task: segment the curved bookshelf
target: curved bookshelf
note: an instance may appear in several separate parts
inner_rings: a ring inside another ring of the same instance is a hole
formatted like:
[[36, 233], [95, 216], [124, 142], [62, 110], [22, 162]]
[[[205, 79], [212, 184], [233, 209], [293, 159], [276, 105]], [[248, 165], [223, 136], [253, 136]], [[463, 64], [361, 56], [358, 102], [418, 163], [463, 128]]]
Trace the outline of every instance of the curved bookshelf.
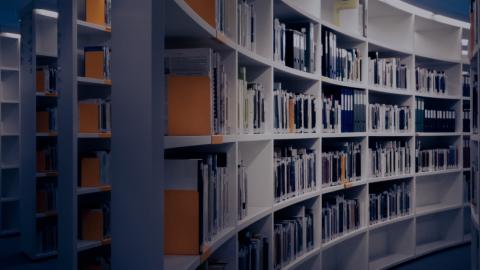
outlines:
[[[469, 241], [468, 232], [464, 232], [464, 215], [471, 215], [463, 206], [463, 193], [464, 183], [461, 177], [467, 169], [459, 168], [449, 170], [416, 173], [396, 174], [391, 176], [375, 178], [363, 175], [360, 181], [333, 186], [322, 186], [317, 176], [317, 189], [278, 203], [272, 202], [249, 206], [247, 216], [240, 220], [236, 218], [233, 227], [205, 254], [197, 256], [165, 256], [165, 269], [194, 269], [211, 257], [216, 259], [223, 245], [227, 245], [230, 240], [238, 242], [238, 235], [245, 230], [257, 227], [259, 223], [268, 224], [269, 239], [273, 239], [273, 224], [276, 214], [300, 206], [320, 204], [325, 195], [358, 190], [364, 212], [361, 227], [322, 244], [320, 224], [316, 227], [315, 246], [281, 268], [284, 269], [327, 269], [331, 266], [357, 265], [359, 269], [384, 269], [435, 251], [464, 243]], [[454, 103], [459, 112], [463, 107], [463, 100], [471, 100], [462, 96], [460, 85], [447, 89], [448, 94], [440, 95], [416, 92], [415, 87], [416, 56], [426, 65], [447, 62], [455, 67], [452, 74], [458, 71], [458, 78], [452, 79], [461, 83], [460, 32], [469, 27], [463, 23], [433, 15], [428, 12], [398, 1], [378, 0], [369, 0], [369, 5], [376, 5], [369, 12], [368, 19], [375, 22], [385, 15], [399, 16], [398, 21], [410, 25], [408, 42], [399, 45], [384, 41], [395, 27], [390, 23], [373, 28], [380, 32], [371, 36], [369, 31], [365, 37], [347, 28], [335, 25], [327, 18], [315, 15], [316, 11], [306, 11], [300, 6], [305, 2], [307, 6], [316, 6], [315, 0], [303, 0], [299, 4], [289, 0], [268, 0], [270, 10], [259, 11], [267, 16], [282, 16], [309, 21], [318, 26], [316, 41], [321, 42], [320, 28], [328, 28], [350, 41], [360, 44], [364, 73], [360, 82], [339, 81], [322, 76], [320, 72], [320, 55], [317, 60], [317, 71], [312, 73], [296, 70], [274, 60], [271, 50], [268, 57], [244, 48], [235, 42], [235, 35], [221, 33], [205, 21], [184, 0], [175, 0], [168, 4], [167, 29], [167, 44], [182, 46], [181, 39], [187, 37], [203, 46], [236, 51], [238, 65], [260, 66], [269, 71], [269, 80], [274, 81], [276, 75], [286, 79], [310, 83], [317, 97], [321, 96], [325, 87], [346, 87], [359, 89], [368, 95], [384, 95], [393, 101], [398, 97], [405, 98], [407, 104], [414, 110], [416, 96]], [[379, 140], [385, 137], [394, 140], [403, 139], [415, 142], [419, 140], [452, 140], [459, 150], [459, 167], [462, 162], [462, 138], [471, 134], [460, 132], [463, 124], [459, 121], [455, 132], [414, 132], [414, 127], [407, 132], [398, 133], [378, 132], [328, 133], [323, 132], [274, 134], [271, 121], [264, 134], [239, 134], [235, 131], [224, 135], [186, 136], [165, 136], [165, 149], [172, 152], [205, 147], [213, 149], [222, 145], [233, 145], [236, 165], [244, 158], [241, 154], [242, 148], [249, 149], [264, 145], [270, 153], [270, 157], [260, 150], [253, 160], [264, 163], [263, 170], [270, 171], [267, 166], [273, 164], [273, 146], [279, 143], [293, 143], [308, 141], [317, 152], [321, 153], [324, 146], [330, 142], [358, 140], [362, 143], [362, 160], [369, 160], [367, 145], [370, 140]], [[399, 181], [408, 181], [412, 187], [411, 209], [408, 214], [371, 224], [368, 220], [368, 196], [371, 185], [389, 185]], [[399, 55], [407, 60], [411, 76], [408, 89], [397, 89], [368, 84], [367, 55], [370, 49], [381, 50], [395, 56]], [[400, 231], [404, 232], [405, 243], [392, 246], [391, 253], [383, 253], [379, 251], [372, 255], [366, 251], [357, 256], [353, 255], [344, 257], [347, 262], [330, 261], [324, 257], [331, 253], [343, 252], [336, 249], [351, 243], [367, 250], [376, 241], [385, 241], [389, 237], [393, 237]], [[458, 39], [446, 41], [455, 50], [455, 55], [448, 56], [443, 47], [435, 48], [436, 52], [445, 51], [443, 56], [425, 54], [422, 47], [439, 41], [433, 36], [425, 33], [434, 27], [445, 28], [450, 35], [458, 32]], [[438, 189], [450, 194], [448, 198], [443, 198], [440, 191], [422, 205], [417, 201], [415, 191], [420, 180], [435, 185], [434, 179], [454, 175], [455, 181], [442, 181], [446, 186]], [[449, 229], [454, 233], [436, 238], [424, 230], [432, 223], [442, 228]], [[249, 190], [248, 196], [260, 202], [263, 196], [270, 197], [273, 192], [273, 183], [268, 190]], [[265, 173], [268, 179], [264, 179], [254, 172], [251, 181], [272, 181], [272, 172]], [[178, 25], [168, 25], [170, 18], [183, 18]], [[321, 224], [321, 208], [317, 208], [315, 220]], [[415, 48], [415, 40], [420, 38], [426, 40]], [[319, 0], [322, 6], [333, 0]], [[317, 124], [321, 121], [321, 112], [317, 112]], [[273, 259], [269, 258], [269, 269], [273, 269]], [[273, 34], [271, 28], [265, 35], [272, 38]], [[222, 36], [227, 42], [217, 42]], [[412, 150], [411, 159], [416, 160]], [[230, 12], [232, 16], [236, 17], [236, 12]], [[361, 171], [368, 170], [366, 164]], [[231, 173], [236, 176], [237, 168]], [[268, 254], [273, 254], [271, 246]], [[413, 142], [411, 149], [416, 149]], [[323, 12], [320, 6], [319, 15]]]

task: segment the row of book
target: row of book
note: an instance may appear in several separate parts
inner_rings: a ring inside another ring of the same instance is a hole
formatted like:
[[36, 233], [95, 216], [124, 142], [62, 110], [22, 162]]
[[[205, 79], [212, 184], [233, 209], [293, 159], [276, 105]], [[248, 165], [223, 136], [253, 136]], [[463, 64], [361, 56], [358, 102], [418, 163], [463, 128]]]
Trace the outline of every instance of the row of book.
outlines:
[[37, 185], [36, 196], [36, 212], [39, 213], [44, 213], [46, 212], [55, 210], [57, 205], [57, 189], [55, 184], [51, 182], [46, 182], [44, 183], [40, 183]]
[[463, 74], [462, 87], [462, 93], [464, 97], [470, 97], [470, 76], [467, 72], [467, 74]]
[[79, 221], [80, 223], [81, 232], [80, 239], [90, 241], [101, 241], [107, 238], [111, 237], [110, 215], [111, 215], [110, 202], [102, 202], [96, 207], [89, 208], [85, 208], [81, 209], [80, 213], [81, 217]]
[[455, 132], [456, 114], [456, 110], [446, 109], [441, 109], [439, 105], [431, 103], [426, 103], [426, 98], [416, 97], [416, 116], [415, 123], [417, 132]]
[[451, 145], [447, 148], [421, 149], [421, 142], [418, 142], [416, 152], [416, 172], [428, 172], [459, 168], [458, 167], [458, 151], [456, 145]]
[[84, 48], [84, 69], [85, 77], [103, 80], [111, 80], [111, 48], [107, 46], [91, 46]]
[[447, 77], [444, 71], [439, 71], [418, 67], [415, 69], [416, 83], [416, 89], [418, 92], [425, 93], [442, 94], [446, 94], [446, 87], [447, 87], [446, 83]]
[[260, 83], [249, 83], [247, 80], [246, 67], [239, 67], [238, 90], [238, 114], [239, 134], [257, 134], [265, 132], [265, 91], [263, 85]]
[[80, 158], [80, 180], [79, 187], [96, 187], [103, 186], [111, 184], [110, 165], [111, 161], [111, 156], [109, 151], [98, 151], [89, 153], [82, 154]]
[[338, 133], [341, 132], [364, 132], [366, 129], [366, 111], [367, 101], [366, 94], [364, 91], [347, 88], [341, 88], [340, 95], [336, 94], [328, 95], [322, 94], [322, 99], [323, 103], [322, 110], [322, 126], [324, 132]]
[[341, 81], [360, 81], [362, 77], [362, 61], [359, 49], [355, 48], [351, 49], [346, 49], [337, 47], [337, 36], [333, 31], [322, 29], [322, 42], [323, 46], [322, 65], [322, 76]]
[[242, 159], [238, 165], [238, 220], [242, 220], [244, 218], [248, 215], [248, 178], [247, 169]]
[[283, 147], [276, 147], [274, 153], [274, 191], [275, 202], [279, 202], [316, 189], [316, 152], [317, 151], [303, 148]]
[[36, 248], [38, 253], [45, 253], [56, 250], [58, 245], [57, 230], [58, 229], [56, 224], [52, 224], [51, 222], [44, 222], [46, 223], [39, 224], [37, 225], [36, 242]]
[[189, 154], [178, 159], [165, 159], [166, 175], [165, 206], [165, 254], [176, 255], [198, 255], [206, 251], [209, 243], [229, 225], [228, 221], [230, 217], [229, 200], [230, 190], [227, 169], [227, 153], [213, 153], [211, 154]]
[[251, 51], [256, 52], [256, 16], [255, 1], [239, 0], [237, 10], [238, 31], [238, 35], [237, 39], [239, 45]]
[[239, 265], [239, 270], [256, 270], [269, 269], [269, 242], [268, 237], [261, 234], [254, 234], [249, 231], [247, 231], [240, 234], [239, 239], [239, 259], [238, 257]]
[[408, 68], [405, 64], [401, 64], [400, 58], [379, 58], [378, 52], [373, 52], [369, 54], [368, 72], [369, 76], [369, 80], [368, 80], [371, 85], [375, 85], [383, 87], [402, 89], [408, 89], [410, 78], [410, 72]]
[[79, 133], [94, 133], [111, 132], [111, 103], [110, 99], [88, 99], [84, 100], [81, 100], [78, 105], [79, 118]]
[[369, 151], [369, 155], [371, 163], [370, 170], [370, 175], [373, 177], [386, 177], [396, 175], [410, 174], [411, 170], [411, 155], [410, 146], [407, 141], [385, 141], [383, 142], [376, 142], [374, 146], [370, 147]]
[[57, 169], [57, 147], [53, 145], [47, 145], [43, 147], [36, 150], [36, 162], [37, 172], [49, 172], [56, 171]]
[[410, 185], [404, 182], [399, 185], [395, 184], [388, 189], [382, 192], [369, 193], [369, 202], [370, 224], [372, 224], [395, 218], [401, 216], [406, 215], [410, 213], [411, 202], [410, 200], [411, 196]]
[[276, 220], [274, 226], [274, 269], [281, 269], [309, 250], [313, 249], [315, 243], [314, 240], [314, 217], [312, 209], [305, 209], [305, 216], [296, 216], [291, 218]]
[[[227, 132], [228, 125], [227, 112], [228, 99], [227, 88], [228, 83], [225, 68], [220, 53], [212, 50], [211, 48], [195, 48], [191, 49], [170, 49], [165, 51], [165, 71], [167, 75], [167, 99], [168, 109], [167, 134], [172, 135], [224, 134]], [[196, 119], [195, 124], [192, 124], [192, 119]]]
[[36, 71], [36, 91], [42, 93], [54, 94], [57, 90], [56, 84], [57, 78], [57, 67], [53, 66], [37, 66]]
[[410, 124], [412, 116], [411, 110], [409, 106], [400, 106], [396, 105], [380, 104], [377, 103], [373, 104], [369, 104], [369, 117], [370, 115], [369, 127], [370, 131], [377, 132], [408, 132], [410, 129]]
[[282, 84], [278, 82], [274, 84], [274, 133], [310, 133], [316, 131], [316, 98], [314, 95], [304, 94], [298, 94], [282, 89]]
[[463, 138], [463, 168], [469, 168], [470, 166], [470, 154], [471, 156], [470, 149], [470, 139], [468, 138]]
[[274, 31], [273, 43], [274, 61], [283, 63], [289, 67], [306, 72], [315, 73], [316, 69], [316, 62], [317, 46], [315, 36], [315, 27], [313, 23], [309, 22], [298, 22], [288, 23], [282, 22], [277, 18], [275, 18], [273, 23]]
[[325, 243], [338, 237], [344, 234], [352, 231], [360, 227], [360, 203], [358, 199], [348, 199], [343, 196], [345, 195], [338, 195], [325, 199], [322, 211], [322, 241]]
[[41, 133], [56, 132], [57, 130], [57, 122], [58, 116], [56, 107], [48, 107], [41, 111], [37, 111], [36, 114], [36, 131]]
[[361, 144], [352, 142], [350, 143], [345, 143], [341, 150], [322, 153], [322, 186], [331, 186], [360, 180], [362, 175], [361, 169], [362, 167]]
[[462, 117], [463, 123], [463, 132], [470, 132], [470, 125], [471, 115], [472, 113], [470, 109], [470, 101], [466, 100], [464, 100], [463, 103], [463, 113]]

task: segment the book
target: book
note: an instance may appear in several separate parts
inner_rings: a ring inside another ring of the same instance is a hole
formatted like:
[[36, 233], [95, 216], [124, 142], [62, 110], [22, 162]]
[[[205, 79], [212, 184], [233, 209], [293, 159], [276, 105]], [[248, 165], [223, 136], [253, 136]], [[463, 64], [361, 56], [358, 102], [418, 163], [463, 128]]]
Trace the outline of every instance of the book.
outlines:
[[95, 209], [82, 209], [81, 214], [81, 233], [82, 231], [81, 238], [83, 240], [96, 241], [100, 241], [104, 239], [104, 223], [103, 225], [104, 219], [104, 215], [102, 209], [98, 209], [94, 208]]
[[85, 21], [91, 23], [100, 25], [111, 26], [111, 0], [85, 0]]
[[227, 7], [230, 1], [220, 0], [208, 0], [204, 1], [190, 0], [185, 0], [186, 4], [190, 6], [196, 13], [212, 27], [222, 32], [226, 30], [225, 18]]
[[416, 172], [428, 172], [445, 170], [458, 168], [458, 151], [456, 145], [449, 145], [448, 148], [423, 148], [421, 142], [422, 141], [417, 141], [415, 156], [416, 158]]
[[345, 142], [341, 148], [335, 151], [322, 152], [322, 186], [325, 187], [354, 182], [356, 181], [360, 181], [362, 176], [362, 168], [361, 143]]
[[247, 169], [242, 159], [238, 165], [238, 218], [240, 221], [248, 215], [248, 178]]
[[48, 107], [44, 109], [44, 110], [36, 112], [36, 131], [41, 133], [56, 132], [57, 130], [57, 108], [48, 108]]
[[228, 82], [224, 65], [220, 53], [216, 52], [209, 48], [196, 48], [194, 49], [174, 49], [166, 50], [165, 55], [165, 71], [167, 75], [167, 135], [174, 136], [194, 136], [220, 134], [225, 134], [229, 132], [230, 126], [228, 115]]
[[445, 95], [447, 90], [447, 76], [445, 71], [440, 71], [424, 68], [418, 67], [415, 69], [416, 83], [416, 88], [417, 92], [424, 93], [436, 94]]
[[237, 269], [242, 270], [269, 269], [269, 241], [267, 236], [260, 234], [255, 234], [250, 231], [244, 231], [239, 234], [239, 250], [238, 261], [239, 265]]
[[54, 66], [37, 66], [36, 71], [36, 92], [54, 94], [57, 92], [56, 86], [57, 74], [57, 68]]
[[351, 199], [347, 198], [342, 194], [333, 194], [325, 196], [322, 209], [322, 242], [326, 243], [347, 233], [355, 230], [359, 228], [361, 224], [360, 211], [360, 203], [358, 199], [354, 198]]
[[292, 146], [284, 147], [277, 146], [274, 150], [274, 190], [275, 194], [274, 198], [276, 203], [295, 197], [308, 192], [316, 190], [317, 185], [316, 182], [316, 151], [314, 150], [303, 148], [296, 148]]
[[406, 141], [378, 141], [369, 148], [370, 166], [370, 177], [385, 177], [397, 175], [402, 175], [411, 173], [411, 168], [412, 164], [411, 157], [410, 144]]
[[85, 77], [90, 78], [104, 80], [111, 80], [111, 48], [107, 46], [92, 46], [90, 47], [84, 47], [84, 69]]
[[449, 106], [444, 104], [435, 102], [431, 100], [420, 97], [416, 97], [416, 132], [455, 132], [456, 128], [456, 111]]
[[303, 94], [298, 94], [282, 89], [282, 85], [280, 82], [274, 83], [274, 95], [273, 99], [274, 113], [274, 133], [312, 133], [316, 132], [316, 115], [317, 111], [316, 106], [316, 99], [315, 95]]
[[322, 42], [323, 46], [322, 59], [322, 76], [341, 81], [360, 82], [362, 77], [362, 60], [359, 48], [340, 48], [337, 39], [336, 33], [326, 28], [322, 28]]
[[323, 103], [322, 110], [322, 114], [323, 132], [332, 133], [361, 132], [366, 132], [366, 94], [364, 91], [347, 88], [341, 88], [340, 94], [338, 91], [334, 91], [329, 94], [327, 90], [323, 91], [322, 96]]
[[37, 184], [36, 195], [36, 212], [39, 213], [44, 213], [50, 211], [52, 211], [56, 209], [57, 199], [57, 188], [54, 182], [43, 182], [43, 183], [39, 183]]
[[36, 154], [36, 166], [37, 172], [49, 172], [56, 171], [57, 169], [57, 149], [55, 145], [45, 145], [37, 149]]
[[403, 182], [399, 184], [394, 184], [387, 188], [383, 187], [383, 192], [382, 188], [371, 191], [369, 195], [369, 216], [370, 224], [373, 224], [391, 219], [402, 216], [410, 214], [411, 206], [411, 195], [410, 186], [407, 182]]
[[389, 132], [394, 133], [403, 132], [407, 132], [410, 130], [412, 114], [411, 110], [409, 106], [403, 106], [384, 104], [374, 103], [376, 104], [369, 104], [369, 130], [372, 132]]
[[265, 132], [265, 123], [266, 119], [265, 114], [265, 89], [261, 83], [251, 82], [247, 82], [247, 72], [246, 67], [240, 67], [237, 86], [238, 88], [237, 95], [238, 93], [238, 134], [261, 134]]
[[378, 86], [383, 87], [399, 89], [405, 90], [409, 89], [410, 71], [408, 67], [404, 64], [402, 64], [400, 58], [391, 57], [389, 58], [380, 58], [379, 52], [370, 52], [369, 55], [368, 66], [369, 84]]
[[203, 157], [188, 159], [165, 159], [165, 166], [169, 168], [166, 172], [165, 211], [164, 244], [165, 254], [174, 255], [197, 255], [207, 252], [208, 244], [218, 234], [227, 228], [229, 215], [228, 196], [230, 189], [228, 179], [226, 154], [222, 153], [201, 155]]
[[110, 174], [110, 153], [106, 151], [98, 151], [86, 154], [82, 154], [80, 158], [80, 180], [79, 187], [98, 187], [108, 185], [110, 184], [111, 177]]
[[462, 75], [463, 79], [462, 84], [462, 93], [463, 97], [470, 97], [470, 74], [467, 72]]
[[237, 34], [238, 34], [237, 38], [239, 45], [253, 52], [257, 51], [256, 50], [256, 22], [257, 24], [256, 15], [256, 10], [255, 5], [256, 1], [248, 0], [239, 0], [237, 8]]
[[88, 99], [79, 101], [78, 107], [79, 129], [79, 133], [102, 133], [111, 132], [111, 103], [109, 99]]

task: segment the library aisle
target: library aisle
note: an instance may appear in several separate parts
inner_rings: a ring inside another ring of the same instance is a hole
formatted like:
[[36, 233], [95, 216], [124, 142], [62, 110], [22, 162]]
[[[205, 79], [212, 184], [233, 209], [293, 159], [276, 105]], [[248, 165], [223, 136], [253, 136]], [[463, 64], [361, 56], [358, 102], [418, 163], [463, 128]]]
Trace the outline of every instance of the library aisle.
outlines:
[[18, 31], [0, 30], [0, 269], [114, 269], [224, 269], [228, 270], [345, 269], [418, 269], [448, 261], [461, 268], [480, 269], [480, 197], [478, 92], [480, 0], [465, 0], [470, 19], [453, 18], [398, 0], [43, 0], [26, 2], [18, 10]]

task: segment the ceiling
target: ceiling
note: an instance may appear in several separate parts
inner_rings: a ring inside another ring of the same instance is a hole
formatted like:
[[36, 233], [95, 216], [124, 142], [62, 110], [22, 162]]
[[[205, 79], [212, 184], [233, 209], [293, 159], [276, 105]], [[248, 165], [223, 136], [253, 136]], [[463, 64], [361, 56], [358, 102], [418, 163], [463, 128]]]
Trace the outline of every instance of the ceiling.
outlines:
[[[464, 21], [469, 21], [469, 0], [403, 0], [406, 2], [431, 11], [434, 13], [440, 14]], [[18, 28], [18, 14], [22, 7], [23, 7], [32, 0], [0, 0], [0, 26], [7, 28], [11, 28], [15, 29]], [[33, 0], [37, 3], [40, 2], [51, 2], [56, 0]]]

